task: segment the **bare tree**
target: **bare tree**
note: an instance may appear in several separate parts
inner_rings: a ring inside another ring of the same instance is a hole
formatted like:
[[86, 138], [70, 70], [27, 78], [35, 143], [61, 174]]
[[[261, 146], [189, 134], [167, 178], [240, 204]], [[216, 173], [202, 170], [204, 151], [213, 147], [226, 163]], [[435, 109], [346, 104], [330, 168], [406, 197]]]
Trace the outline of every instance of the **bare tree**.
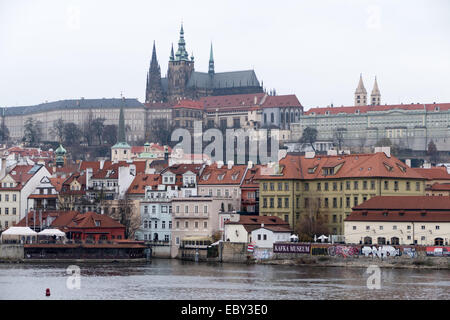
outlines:
[[314, 145], [315, 141], [316, 143], [318, 133], [317, 129], [309, 127], [308, 127], [303, 130], [303, 134], [299, 141], [301, 143], [306, 144], [310, 144], [314, 152], [316, 151]]
[[334, 140], [335, 144], [338, 146], [338, 150], [339, 152], [342, 148], [344, 144], [345, 138], [345, 134], [347, 130], [348, 129], [342, 128], [337, 128], [334, 132], [333, 137], [334, 135]]
[[62, 118], [57, 119], [59, 120], [54, 121], [52, 128], [50, 128], [50, 134], [54, 136], [57, 140], [61, 144], [64, 138], [64, 126], [65, 126], [64, 122]]
[[125, 237], [128, 239], [134, 238], [135, 232], [140, 228], [142, 223], [141, 219], [140, 214], [137, 209], [132, 200], [129, 199], [127, 195], [122, 199], [116, 200], [114, 204], [110, 202], [106, 205], [108, 214], [110, 217], [116, 220], [120, 223], [125, 226]]
[[305, 212], [300, 219], [295, 227], [295, 231], [299, 236], [300, 241], [311, 241], [314, 239], [314, 235], [328, 234], [329, 230], [327, 224], [324, 214], [325, 212], [329, 212], [327, 208], [321, 211], [318, 198], [312, 198], [308, 199], [311, 200], [307, 208], [305, 208]]

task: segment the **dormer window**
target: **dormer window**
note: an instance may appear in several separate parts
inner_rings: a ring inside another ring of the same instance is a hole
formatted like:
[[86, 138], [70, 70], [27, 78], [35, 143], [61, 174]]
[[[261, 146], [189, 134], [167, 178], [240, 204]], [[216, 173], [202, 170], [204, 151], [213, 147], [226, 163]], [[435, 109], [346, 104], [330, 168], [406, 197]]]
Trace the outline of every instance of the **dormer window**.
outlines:
[[224, 174], [220, 174], [218, 177], [218, 178], [219, 181], [223, 180], [223, 179], [225, 175], [225, 173], [223, 173]]
[[95, 225], [96, 227], [100, 227], [101, 225], [101, 221], [99, 220], [95, 220]]

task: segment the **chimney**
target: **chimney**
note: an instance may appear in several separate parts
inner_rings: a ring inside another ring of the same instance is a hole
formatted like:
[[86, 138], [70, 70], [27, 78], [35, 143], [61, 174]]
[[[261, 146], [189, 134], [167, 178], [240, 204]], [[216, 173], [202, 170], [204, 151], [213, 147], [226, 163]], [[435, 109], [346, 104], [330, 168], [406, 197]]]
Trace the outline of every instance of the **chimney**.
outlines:
[[261, 223], [261, 228], [264, 228], [264, 223]]
[[253, 162], [252, 161], [248, 161], [247, 165], [248, 169], [251, 169], [253, 166]]
[[100, 169], [104, 169], [103, 168], [105, 160], [100, 160]]
[[228, 160], [228, 170], [232, 169], [234, 163], [231, 159], [229, 162]]
[[217, 167], [218, 169], [222, 168], [223, 164], [223, 161], [217, 161]]
[[327, 150], [327, 155], [336, 156], [337, 154], [337, 150], [329, 149], [331, 150]]
[[405, 162], [405, 164], [409, 167], [411, 167], [411, 159], [406, 159]]

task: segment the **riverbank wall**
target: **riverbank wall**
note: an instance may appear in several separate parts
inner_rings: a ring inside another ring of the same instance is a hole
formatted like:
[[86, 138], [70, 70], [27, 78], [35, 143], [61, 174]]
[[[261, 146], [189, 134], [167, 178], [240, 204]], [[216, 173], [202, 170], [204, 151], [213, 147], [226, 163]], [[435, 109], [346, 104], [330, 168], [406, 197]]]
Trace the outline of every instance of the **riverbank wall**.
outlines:
[[24, 259], [24, 246], [20, 244], [0, 244], [0, 260], [1, 262], [5, 262], [18, 261]]
[[371, 265], [376, 265], [380, 267], [397, 268], [450, 269], [450, 257], [446, 247], [404, 246], [373, 246], [330, 244], [294, 243], [276, 243], [273, 248], [262, 248], [254, 247], [252, 251], [248, 251], [248, 243], [236, 243], [224, 242], [221, 249], [221, 261], [232, 263], [250, 263], [280, 265], [294, 265], [298, 266], [303, 265], [323, 267], [358, 267], [365, 268]]

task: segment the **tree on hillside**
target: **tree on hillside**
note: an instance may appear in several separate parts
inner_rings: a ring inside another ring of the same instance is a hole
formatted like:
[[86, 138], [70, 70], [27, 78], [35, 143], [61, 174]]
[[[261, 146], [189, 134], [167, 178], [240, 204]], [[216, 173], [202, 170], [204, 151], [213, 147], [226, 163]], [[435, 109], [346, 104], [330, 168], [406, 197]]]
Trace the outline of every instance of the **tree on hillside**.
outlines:
[[64, 139], [64, 122], [61, 117], [58, 120], [54, 121], [53, 125], [50, 129], [50, 134], [55, 137], [58, 142], [61, 143]]
[[102, 139], [105, 125], [104, 124], [105, 118], [95, 118], [92, 122], [92, 128], [94, 136], [96, 136], [100, 145], [102, 145]]
[[126, 196], [122, 199], [117, 200], [117, 205], [109, 205], [106, 210], [109, 216], [125, 226], [125, 235], [126, 239], [130, 239], [134, 238], [135, 232], [140, 228], [142, 223], [141, 220], [140, 215], [133, 201]]
[[345, 134], [347, 130], [348, 129], [342, 128], [337, 128], [334, 132], [333, 137], [334, 135], [334, 141], [335, 145], [337, 145], [339, 151], [341, 150], [344, 144], [345, 138]]
[[104, 127], [103, 134], [103, 138], [106, 143], [110, 145], [114, 145], [117, 141], [117, 125], [107, 125]]
[[83, 136], [86, 141], [87, 145], [90, 146], [92, 145], [93, 137], [93, 130], [92, 126], [93, 118], [93, 114], [91, 110], [90, 110], [88, 114], [88, 116], [83, 123], [82, 128], [82, 132]]
[[24, 135], [22, 139], [22, 141], [26, 143], [27, 146], [36, 146], [41, 139], [42, 125], [41, 121], [37, 121], [33, 120], [30, 116], [25, 122], [24, 129]]
[[161, 145], [169, 145], [173, 128], [172, 127], [167, 119], [155, 119], [151, 121], [148, 131], [148, 137], [149, 141], [153, 142], [158, 143]]
[[439, 156], [437, 148], [435, 143], [431, 140], [428, 145], [427, 151], [427, 155], [430, 156], [430, 160], [433, 164], [434, 163], [438, 162], [439, 158]]
[[1, 143], [6, 143], [9, 139], [9, 130], [4, 123], [3, 121], [0, 127], [0, 139]]
[[314, 145], [315, 141], [316, 143], [318, 133], [317, 129], [309, 127], [308, 127], [303, 130], [303, 134], [299, 142], [305, 144], [310, 144], [310, 145], [314, 151], [315, 152], [316, 151]]
[[82, 132], [76, 124], [72, 122], [64, 124], [63, 133], [64, 141], [67, 146], [78, 146], [80, 142], [80, 140], [82, 136]]

